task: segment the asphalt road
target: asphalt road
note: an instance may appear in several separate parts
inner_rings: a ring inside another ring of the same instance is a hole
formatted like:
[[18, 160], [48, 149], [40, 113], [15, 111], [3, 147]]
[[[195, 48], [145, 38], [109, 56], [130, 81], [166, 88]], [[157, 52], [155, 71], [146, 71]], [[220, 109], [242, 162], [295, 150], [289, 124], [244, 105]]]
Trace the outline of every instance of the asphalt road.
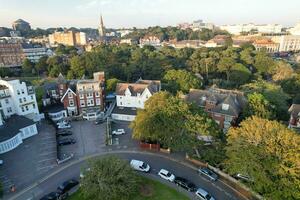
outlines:
[[[149, 176], [154, 179], [156, 179], [170, 186], [175, 188], [180, 191], [186, 193], [191, 199], [195, 199], [194, 194], [188, 192], [183, 189], [178, 187], [174, 184], [163, 180], [157, 175], [158, 171], [162, 168], [166, 169], [178, 176], [184, 177], [195, 183], [197, 186], [202, 188], [209, 192], [217, 200], [243, 200], [247, 198], [238, 197], [234, 191], [229, 187], [223, 183], [219, 181], [213, 182], [209, 181], [207, 178], [200, 175], [193, 169], [186, 165], [182, 163], [177, 162], [155, 155], [146, 154], [140, 153], [118, 153], [117, 155], [126, 160], [137, 159], [142, 160], [147, 163], [151, 166], [151, 170], [150, 174], [142, 174]], [[42, 182], [35, 187], [31, 189], [14, 199], [21, 200], [34, 199], [38, 199], [42, 196], [56, 190], [57, 186], [61, 183], [69, 179], [74, 178], [78, 179], [79, 177], [80, 169], [84, 167], [87, 164], [83, 161], [67, 168]]]

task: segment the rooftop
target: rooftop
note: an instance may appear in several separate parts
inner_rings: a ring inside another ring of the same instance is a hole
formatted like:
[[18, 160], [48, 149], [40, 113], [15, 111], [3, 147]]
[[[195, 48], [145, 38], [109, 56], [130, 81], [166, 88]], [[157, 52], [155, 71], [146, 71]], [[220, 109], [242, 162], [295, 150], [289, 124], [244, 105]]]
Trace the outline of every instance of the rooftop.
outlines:
[[133, 116], [137, 115], [137, 110], [132, 108], [124, 107], [117, 107], [117, 106], [113, 109], [112, 114], [116, 114], [131, 115], [135, 115]]

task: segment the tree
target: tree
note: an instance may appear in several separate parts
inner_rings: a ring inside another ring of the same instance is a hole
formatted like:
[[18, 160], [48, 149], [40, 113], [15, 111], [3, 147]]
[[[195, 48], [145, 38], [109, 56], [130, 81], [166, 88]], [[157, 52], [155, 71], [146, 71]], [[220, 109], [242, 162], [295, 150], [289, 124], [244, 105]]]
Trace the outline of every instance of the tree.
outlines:
[[287, 79], [289, 79], [294, 73], [294, 71], [290, 64], [286, 63], [282, 61], [278, 61], [280, 62], [277, 62], [274, 69], [273, 70], [272, 75], [272, 79], [275, 81], [281, 81]]
[[233, 69], [233, 67], [236, 63], [235, 59], [231, 57], [223, 57], [220, 61], [218, 65], [218, 71], [226, 74], [227, 80], [228, 81], [230, 80], [230, 76], [231, 72]]
[[275, 66], [275, 64], [272, 58], [268, 56], [266, 52], [262, 51], [258, 51], [255, 57], [254, 66], [258, 73], [265, 76], [271, 74]]
[[[85, 76], [86, 71], [85, 66], [85, 62], [83, 58], [84, 57], [77, 56], [75, 56], [71, 58], [70, 63], [70, 70], [72, 74], [73, 74], [75, 78], [81, 78], [84, 74]], [[68, 74], [69, 76], [69, 73]]]
[[261, 118], [270, 119], [274, 119], [275, 117], [275, 115], [273, 107], [267, 99], [261, 94], [255, 92], [251, 94], [248, 94], [247, 98], [248, 102], [248, 103], [243, 112], [243, 116], [246, 118], [252, 116], [256, 116]]
[[90, 171], [86, 171], [84, 179], [82, 179], [81, 184], [81, 189], [85, 199], [105, 200], [129, 199], [131, 195], [137, 192], [139, 187], [139, 179], [136, 174], [126, 161], [118, 158], [114, 156], [108, 156], [98, 159], [90, 160], [89, 163]]
[[[192, 73], [185, 70], [169, 70], [165, 75], [163, 80], [166, 82], [169, 87], [177, 90], [171, 92], [175, 93], [179, 90], [186, 93], [187, 92], [191, 89], [193, 88], [196, 89], [201, 87], [202, 85], [202, 81]], [[175, 84], [175, 87], [171, 87], [174, 86]]]
[[40, 74], [46, 72], [47, 70], [48, 65], [47, 62], [48, 57], [46, 56], [42, 56], [44, 57], [41, 57], [37, 63], [36, 62], [35, 68], [38, 74]]
[[33, 63], [28, 59], [26, 58], [23, 62], [22, 66], [22, 70], [24, 74], [29, 75], [29, 76], [34, 74], [35, 73], [34, 64], [35, 63]]
[[254, 61], [253, 49], [249, 48], [247, 48], [243, 50], [240, 53], [240, 57], [241, 61], [247, 65], [253, 65]]
[[106, 80], [106, 90], [110, 92], [114, 92], [116, 88], [117, 83], [121, 82], [121, 81], [115, 78], [110, 79]]
[[248, 183], [255, 191], [263, 195], [266, 199], [275, 200], [288, 199], [295, 200], [300, 198], [300, 169], [299, 165], [300, 159], [300, 135], [294, 132], [276, 121], [271, 121], [255, 117], [251, 117], [242, 122], [239, 128], [230, 128], [227, 134], [228, 136], [227, 140], [228, 144], [226, 150], [227, 159], [224, 163], [226, 171], [233, 175], [239, 173], [249, 176], [253, 181]]
[[60, 73], [65, 74], [66, 74], [69, 68], [69, 66], [65, 63], [64, 59], [60, 56], [52, 56], [47, 59], [48, 68], [48, 72], [51, 77], [57, 77]]
[[283, 89], [283, 91], [289, 94], [293, 97], [294, 97], [299, 94], [300, 88], [300, 75], [296, 75], [296, 76], [281, 81], [281, 86]]
[[251, 75], [252, 75], [249, 69], [242, 64], [240, 63], [236, 63], [236, 64], [232, 66], [230, 76], [230, 81], [231, 81], [236, 85], [241, 85], [247, 83], [250, 79]]

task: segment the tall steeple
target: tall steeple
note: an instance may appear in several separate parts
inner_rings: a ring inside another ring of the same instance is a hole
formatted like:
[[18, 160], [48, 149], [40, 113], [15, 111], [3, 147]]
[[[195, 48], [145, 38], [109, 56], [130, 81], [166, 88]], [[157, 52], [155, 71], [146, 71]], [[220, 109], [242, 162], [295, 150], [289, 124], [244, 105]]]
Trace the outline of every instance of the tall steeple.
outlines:
[[106, 31], [103, 20], [102, 15], [100, 17], [100, 25], [98, 29], [99, 35], [99, 37], [101, 41], [105, 41], [106, 33]]

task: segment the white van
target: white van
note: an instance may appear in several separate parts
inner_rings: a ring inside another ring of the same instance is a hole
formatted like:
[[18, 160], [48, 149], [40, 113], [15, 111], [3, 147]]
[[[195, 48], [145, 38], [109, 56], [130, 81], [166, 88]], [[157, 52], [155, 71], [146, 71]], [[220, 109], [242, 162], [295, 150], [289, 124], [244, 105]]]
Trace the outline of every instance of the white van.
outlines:
[[136, 160], [131, 160], [130, 165], [134, 170], [145, 172], [149, 172], [150, 170], [150, 166], [142, 161]]

